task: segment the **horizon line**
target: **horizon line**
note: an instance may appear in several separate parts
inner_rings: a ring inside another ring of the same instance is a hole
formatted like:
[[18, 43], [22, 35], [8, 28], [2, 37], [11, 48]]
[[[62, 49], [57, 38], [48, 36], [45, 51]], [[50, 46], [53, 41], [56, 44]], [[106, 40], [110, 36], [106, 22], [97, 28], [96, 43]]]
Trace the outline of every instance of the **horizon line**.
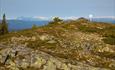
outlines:
[[[25, 18], [30, 18], [37, 19], [46, 20], [50, 20], [55, 17], [58, 17], [62, 19], [77, 19], [83, 17], [81, 16], [82, 17], [74, 16], [63, 17], [55, 16], [46, 17], [44, 16], [37, 16], [31, 17], [22, 16], [18, 17], [10, 18], [6, 17], [6, 19], [10, 20], [14, 19]], [[88, 17], [84, 16], [84, 18], [108, 18], [115, 19], [115, 16], [95, 16], [91, 17], [87, 16]], [[0, 20], [2, 19], [1, 17]]]

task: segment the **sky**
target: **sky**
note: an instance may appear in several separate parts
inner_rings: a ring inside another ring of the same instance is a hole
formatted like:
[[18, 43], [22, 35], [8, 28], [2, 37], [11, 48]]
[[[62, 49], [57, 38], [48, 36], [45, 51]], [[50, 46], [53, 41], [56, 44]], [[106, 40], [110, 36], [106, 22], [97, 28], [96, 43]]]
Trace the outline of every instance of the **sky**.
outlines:
[[95, 17], [115, 17], [115, 0], [0, 0], [0, 18], [2, 18], [3, 13], [5, 13], [8, 19], [9, 18], [15, 18], [24, 16], [25, 17], [32, 17], [44, 19], [55, 16], [66, 18], [83, 17], [88, 17], [89, 15]]

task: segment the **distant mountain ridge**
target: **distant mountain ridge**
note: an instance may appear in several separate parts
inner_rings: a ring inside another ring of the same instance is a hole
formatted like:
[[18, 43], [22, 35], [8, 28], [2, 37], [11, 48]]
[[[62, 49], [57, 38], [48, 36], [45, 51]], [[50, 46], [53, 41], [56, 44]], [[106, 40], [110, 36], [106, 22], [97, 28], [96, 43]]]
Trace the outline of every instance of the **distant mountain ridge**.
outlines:
[[41, 21], [45, 20], [50, 20], [45, 18], [46, 17], [25, 17], [21, 16], [23, 17], [17, 17], [16, 20], [20, 20], [29, 21], [40, 21], [43, 20]]
[[32, 21], [31, 19], [31, 21], [23, 20], [7, 20], [9, 28], [10, 31], [14, 30], [18, 30], [30, 28], [35, 24], [35, 25], [40, 26], [47, 24], [49, 21], [42, 20], [40, 21], [41, 20], [36, 21]]
[[[12, 21], [12, 20], [15, 21], [13, 20], [20, 21], [51, 21], [52, 19], [51, 18], [41, 17], [25, 17], [21, 16], [23, 17], [18, 17], [15, 19], [8, 19], [9, 22], [9, 20]], [[115, 23], [115, 18], [109, 18], [111, 17], [107, 18], [101, 17], [95, 18], [96, 17], [92, 18], [92, 21], [101, 22], [106, 22]], [[75, 20], [75, 18], [70, 18], [72, 19], [62, 19], [65, 20]], [[1, 23], [1, 18], [0, 21]], [[77, 19], [77, 18], [76, 17], [76, 19]], [[89, 18], [88, 17], [88, 19], [89, 19]]]
[[100, 22], [104, 22], [115, 23], [115, 19], [113, 18], [92, 18], [92, 21]]
[[[47, 21], [45, 20], [50, 21], [52, 20], [50, 19], [45, 19], [38, 17], [39, 18], [29, 17], [19, 17], [15, 20], [17, 20], [30, 21]], [[92, 21], [100, 22], [104, 22], [115, 23], [115, 18], [106, 18], [102, 17], [104, 18], [92, 18]], [[66, 20], [70, 20], [68, 19], [63, 19]], [[89, 18], [88, 17], [88, 19], [89, 19]]]

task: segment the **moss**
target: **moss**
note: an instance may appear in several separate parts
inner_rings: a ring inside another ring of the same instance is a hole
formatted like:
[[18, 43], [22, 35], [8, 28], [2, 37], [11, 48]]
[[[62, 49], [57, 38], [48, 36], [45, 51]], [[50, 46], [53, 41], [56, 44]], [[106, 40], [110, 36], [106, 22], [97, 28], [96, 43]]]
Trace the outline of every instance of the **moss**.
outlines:
[[21, 68], [20, 66], [19, 70], [41, 70], [38, 68], [33, 67]]
[[35, 40], [37, 41], [24, 41], [28, 43], [27, 46], [34, 49], [41, 48], [43, 47], [41, 46], [45, 46], [43, 48], [51, 49], [55, 49], [56, 47], [56, 43], [48, 43], [48, 40], [43, 41], [39, 40]]

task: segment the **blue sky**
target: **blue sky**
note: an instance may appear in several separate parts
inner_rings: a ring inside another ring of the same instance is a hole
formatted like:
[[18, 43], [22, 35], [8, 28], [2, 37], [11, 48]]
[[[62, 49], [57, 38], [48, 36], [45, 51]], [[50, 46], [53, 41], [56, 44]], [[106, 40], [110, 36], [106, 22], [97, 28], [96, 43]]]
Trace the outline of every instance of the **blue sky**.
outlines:
[[0, 19], [2, 16], [4, 12], [6, 14], [7, 18], [14, 18], [22, 16], [29, 17], [38, 17], [42, 18], [54, 16], [65, 17], [88, 17], [89, 14], [91, 14], [96, 17], [103, 16], [115, 16], [115, 0], [0, 0]]

